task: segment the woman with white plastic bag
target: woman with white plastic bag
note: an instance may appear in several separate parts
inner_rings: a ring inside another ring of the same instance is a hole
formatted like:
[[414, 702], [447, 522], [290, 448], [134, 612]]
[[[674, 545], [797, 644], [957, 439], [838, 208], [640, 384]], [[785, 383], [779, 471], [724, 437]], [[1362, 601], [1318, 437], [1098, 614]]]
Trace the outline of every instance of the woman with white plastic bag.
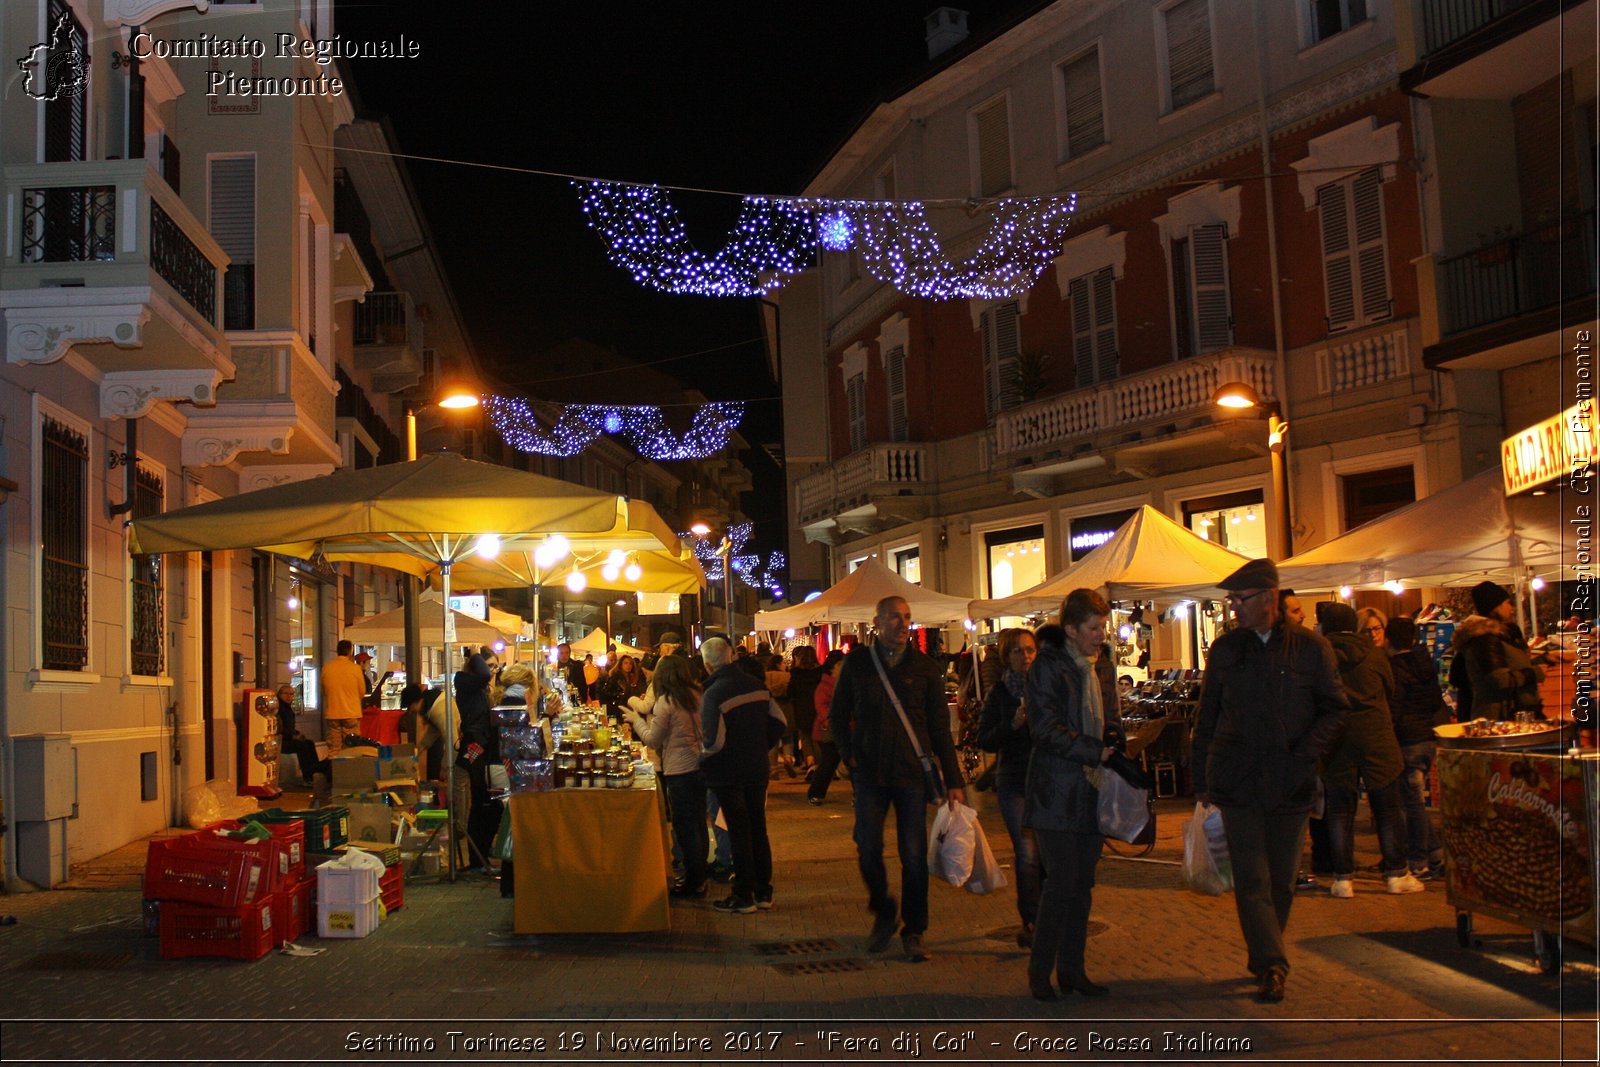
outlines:
[[1065, 598], [1059, 622], [1066, 640], [1060, 644], [1046, 637], [1047, 626], [1038, 633], [1040, 651], [1027, 676], [1028, 723], [1033, 742], [1028, 774], [1024, 823], [1035, 831], [1046, 872], [1028, 968], [1029, 992], [1038, 1000], [1058, 999], [1051, 978], [1052, 970], [1061, 991], [1099, 997], [1110, 990], [1086, 977], [1084, 964], [1095, 871], [1103, 844], [1098, 811], [1098, 789], [1109, 772], [1103, 764], [1115, 752], [1109, 739], [1121, 734], [1114, 672], [1102, 650], [1108, 603], [1092, 589], [1075, 589]]

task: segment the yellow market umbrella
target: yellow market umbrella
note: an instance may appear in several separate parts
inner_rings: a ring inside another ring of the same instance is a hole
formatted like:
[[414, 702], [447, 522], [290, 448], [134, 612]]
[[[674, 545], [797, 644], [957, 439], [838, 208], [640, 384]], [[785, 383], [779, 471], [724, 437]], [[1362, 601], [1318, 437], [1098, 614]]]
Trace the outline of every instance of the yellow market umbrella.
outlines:
[[[472, 461], [448, 452], [404, 463], [342, 471], [131, 521], [129, 551], [139, 554], [239, 549], [257, 549], [310, 560], [362, 562], [424, 576], [438, 575], [444, 602], [448, 602], [452, 568], [496, 537], [500, 551], [531, 553], [556, 535], [609, 542], [610, 546], [630, 550], [678, 550], [678, 537], [648, 504], [511, 468]], [[443, 645], [455, 644], [453, 617], [442, 615]], [[453, 792], [454, 737], [447, 737], [447, 767]], [[451, 687], [445, 685], [446, 719], [450, 714]], [[448, 872], [455, 877], [455, 854], [452, 848]]]

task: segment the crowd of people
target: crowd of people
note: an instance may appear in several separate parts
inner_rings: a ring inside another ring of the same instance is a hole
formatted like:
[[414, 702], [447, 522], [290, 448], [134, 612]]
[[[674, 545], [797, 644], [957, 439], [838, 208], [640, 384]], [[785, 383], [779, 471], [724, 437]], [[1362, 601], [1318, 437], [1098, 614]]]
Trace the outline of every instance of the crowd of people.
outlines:
[[[629, 723], [657, 766], [668, 804], [677, 877], [669, 889], [674, 898], [704, 898], [714, 882], [730, 883], [715, 911], [745, 915], [775, 907], [774, 866], [766, 813], [768, 785], [774, 777], [806, 775], [808, 803], [825, 804], [834, 781], [848, 778], [858, 867], [869, 913], [868, 952], [884, 953], [898, 934], [907, 961], [929, 960], [928, 809], [965, 800], [942, 665], [911, 642], [911, 610], [902, 598], [878, 603], [871, 640], [818, 657], [807, 645], [785, 658], [711, 637], [691, 656], [677, 633], [666, 633], [651, 654], [619, 654], [606, 670], [561, 644], [555, 671], [570, 693]], [[1250, 971], [1265, 1002], [1282, 1000], [1289, 970], [1283, 937], [1296, 890], [1320, 888], [1316, 875], [1330, 875], [1333, 898], [1353, 896], [1355, 811], [1363, 787], [1377, 824], [1381, 874], [1389, 894], [1412, 894], [1442, 872], [1442, 847], [1426, 811], [1424, 791], [1435, 753], [1433, 728], [1452, 716], [1414, 619], [1334, 602], [1318, 603], [1312, 624], [1294, 591], [1282, 588], [1271, 560], [1252, 560], [1222, 582], [1233, 624], [1211, 645], [1193, 733], [1191, 772], [1196, 798], [1219, 807], [1233, 871], [1235, 904]], [[1078, 588], [1065, 598], [1057, 621], [1034, 630], [1009, 628], [975, 666], [986, 692], [975, 729], [978, 747], [995, 754], [992, 784], [1013, 849], [1019, 946], [1028, 950], [1028, 991], [1039, 1000], [1110, 992], [1088, 976], [1085, 956], [1096, 869], [1103, 845], [1097, 800], [1111, 761], [1124, 747], [1116, 673], [1105, 627], [1111, 608], [1097, 592]], [[493, 706], [527, 702], [535, 677], [526, 664], [497, 665], [486, 648], [469, 655], [453, 678], [454, 704], [413, 684], [402, 694], [431, 777], [441, 777], [444, 736], [453, 729], [474, 863], [486, 869], [501, 810], [491, 770], [499, 763]], [[1471, 590], [1476, 611], [1456, 628], [1453, 673], [1461, 718], [1541, 716], [1537, 686], [1543, 677], [1515, 623], [1510, 592], [1488, 581]], [[352, 732], [344, 706], [359, 670], [344, 642], [322, 676], [331, 737]], [[279, 691], [284, 751], [295, 753], [306, 778], [327, 769], [294, 723], [292, 686]], [[884, 835], [892, 811], [900, 875], [891, 887]]]

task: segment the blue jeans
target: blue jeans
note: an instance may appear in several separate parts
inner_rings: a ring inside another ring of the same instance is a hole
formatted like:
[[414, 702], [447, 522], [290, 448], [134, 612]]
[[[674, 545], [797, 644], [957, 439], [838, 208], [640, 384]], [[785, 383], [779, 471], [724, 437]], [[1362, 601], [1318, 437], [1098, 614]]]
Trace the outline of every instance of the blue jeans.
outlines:
[[996, 792], [999, 809], [1014, 847], [1014, 868], [1019, 916], [1025, 924], [1033, 924], [1037, 921], [1044, 870], [1041, 863], [1039, 846], [1033, 831], [1022, 824], [1025, 805], [1025, 782], [1015, 782], [1002, 778], [997, 781]]
[[1421, 742], [1400, 747], [1406, 770], [1399, 781], [1406, 821], [1408, 842], [1407, 859], [1412, 871], [1422, 871], [1431, 864], [1438, 864], [1443, 860], [1441, 844], [1430, 820], [1424, 800], [1424, 793], [1437, 746], [1432, 742]]
[[[1400, 778], [1379, 789], [1367, 788], [1368, 800], [1377, 825], [1382, 871], [1385, 876], [1398, 876], [1408, 873], [1406, 857], [1406, 821], [1400, 793]], [[1355, 870], [1354, 847], [1354, 826], [1358, 797], [1357, 789], [1329, 786], [1326, 793], [1325, 821], [1327, 821], [1335, 878], [1348, 879]]]
[[920, 782], [913, 786], [891, 787], [857, 780], [853, 781], [855, 819], [854, 838], [858, 852], [858, 865], [869, 894], [869, 908], [877, 914], [890, 909], [890, 902], [884, 853], [884, 828], [889, 809], [894, 808], [897, 826], [897, 845], [901, 868], [901, 912], [904, 934], [923, 934], [928, 926], [928, 864], [927, 860], [926, 787]]

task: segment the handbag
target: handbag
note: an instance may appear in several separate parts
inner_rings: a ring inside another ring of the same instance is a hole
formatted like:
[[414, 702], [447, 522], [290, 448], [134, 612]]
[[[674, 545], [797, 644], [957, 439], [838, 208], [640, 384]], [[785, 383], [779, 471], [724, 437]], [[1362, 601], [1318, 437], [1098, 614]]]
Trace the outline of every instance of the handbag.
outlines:
[[938, 804], [944, 801], [947, 794], [940, 768], [922, 748], [913, 728], [874, 648], [869, 647], [868, 654], [875, 666], [885, 690], [901, 721], [921, 766], [924, 778], [927, 803]]
[[1116, 840], [1133, 843], [1141, 834], [1150, 820], [1149, 790], [1132, 786], [1120, 773], [1113, 772], [1102, 775], [1102, 783], [1098, 791], [1098, 823], [1101, 833]]

